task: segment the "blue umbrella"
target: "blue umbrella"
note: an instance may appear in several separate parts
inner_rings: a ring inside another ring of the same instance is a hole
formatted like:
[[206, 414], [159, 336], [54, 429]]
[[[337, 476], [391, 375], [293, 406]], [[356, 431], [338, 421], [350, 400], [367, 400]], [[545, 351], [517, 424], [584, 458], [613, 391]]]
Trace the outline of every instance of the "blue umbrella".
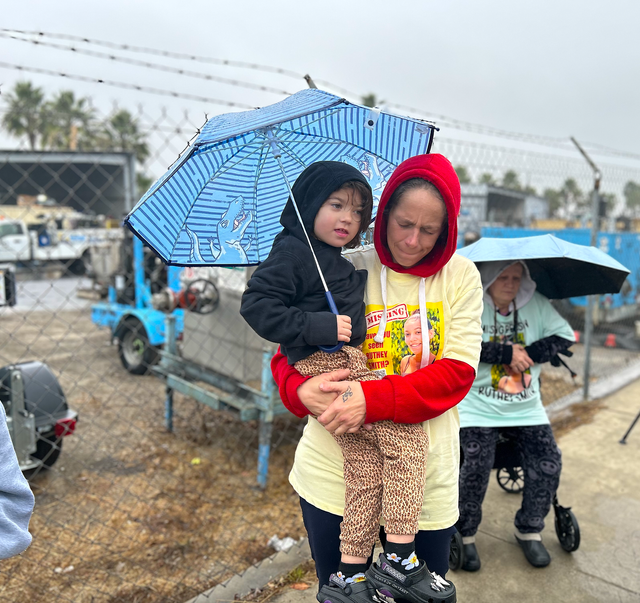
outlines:
[[[322, 160], [344, 161], [356, 167], [366, 176], [372, 188], [376, 205], [388, 178], [399, 163], [412, 156], [429, 152], [433, 138], [433, 126], [423, 121], [386, 114], [378, 109], [358, 106], [316, 88], [299, 92], [276, 104], [252, 111], [222, 115], [208, 121], [189, 152], [181, 158], [146, 192], [124, 222], [168, 264], [191, 266], [241, 266], [258, 264], [267, 257], [275, 237], [281, 229], [279, 219], [287, 199], [291, 196], [298, 218], [302, 222], [291, 188], [298, 175], [310, 164]], [[338, 312], [316, 258], [316, 264], [332, 313]], [[339, 345], [320, 348], [331, 353], [343, 346]]]
[[423, 121], [401, 117], [351, 103], [318, 89], [309, 89], [297, 93], [278, 103], [251, 111], [220, 115], [208, 121], [190, 149], [148, 190], [124, 221], [167, 264], [183, 266], [238, 266], [258, 264], [267, 257], [275, 237], [281, 229], [279, 219], [294, 181], [306, 166], [320, 160], [343, 161], [355, 166], [367, 177], [372, 187], [376, 206], [388, 178], [399, 163], [412, 156], [429, 152], [433, 138], [433, 126]]
[[469, 246], [460, 249], [456, 252], [478, 264], [490, 261], [523, 260], [527, 265], [532, 278], [536, 282], [538, 291], [550, 299], [560, 299], [595, 294], [618, 293], [629, 272], [623, 265], [597, 248], [567, 242], [550, 234], [516, 238], [494, 238], [484, 237]]

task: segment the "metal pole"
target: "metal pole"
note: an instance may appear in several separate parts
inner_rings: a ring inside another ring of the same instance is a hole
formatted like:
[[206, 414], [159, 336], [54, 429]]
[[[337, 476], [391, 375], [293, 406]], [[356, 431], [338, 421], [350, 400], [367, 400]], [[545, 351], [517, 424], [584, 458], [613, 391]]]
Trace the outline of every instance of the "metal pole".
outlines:
[[622, 444], [626, 444], [626, 440], [633, 428], [640, 418], [640, 411], [636, 416], [635, 418], [619, 443]]
[[268, 401], [268, 411], [260, 410], [259, 429], [258, 468], [258, 473], [257, 480], [260, 488], [266, 489], [271, 441], [274, 415], [273, 410], [273, 404], [275, 392], [275, 385], [271, 374], [270, 363], [273, 351], [267, 348], [263, 348], [262, 361], [261, 389]]
[[[597, 243], [597, 239], [599, 220], [598, 210], [599, 202], [599, 192], [601, 177], [601, 172], [595, 164], [573, 136], [571, 139], [594, 172], [594, 188], [592, 193], [591, 214], [591, 231], [590, 244], [595, 247]], [[584, 372], [583, 399], [588, 401], [589, 393], [590, 367], [594, 309], [596, 297], [591, 294], [588, 298], [587, 308], [585, 318], [585, 331], [584, 335], [585, 355]]]
[[[165, 337], [167, 352], [170, 354], [175, 355], [177, 351], [176, 338], [176, 316], [171, 313], [166, 316], [165, 323]], [[166, 427], [169, 432], [173, 432], [173, 396], [174, 392], [172, 388], [167, 385], [165, 388], [165, 419]]]

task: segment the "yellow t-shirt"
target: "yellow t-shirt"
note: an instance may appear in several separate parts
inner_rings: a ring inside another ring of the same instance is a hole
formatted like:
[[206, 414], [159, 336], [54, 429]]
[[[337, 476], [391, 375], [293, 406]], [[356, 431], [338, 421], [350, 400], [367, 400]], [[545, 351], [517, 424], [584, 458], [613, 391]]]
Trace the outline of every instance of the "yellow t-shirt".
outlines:
[[[454, 254], [448, 264], [435, 275], [426, 279], [425, 287], [430, 339], [429, 346], [432, 360], [447, 358], [463, 361], [477, 370], [481, 343], [482, 289], [479, 274], [473, 262]], [[404, 341], [404, 324], [409, 315], [419, 307], [419, 277], [387, 271], [387, 305], [388, 315], [383, 344], [376, 344], [373, 339], [377, 332], [383, 307], [380, 273], [382, 267], [375, 250], [371, 248], [350, 252], [346, 255], [357, 269], [367, 269], [368, 277], [365, 299], [367, 322], [367, 337], [363, 347], [370, 369], [383, 371], [387, 374], [400, 374], [401, 360], [411, 352]], [[448, 528], [456, 522], [458, 515], [459, 423], [457, 408], [453, 408], [438, 417], [422, 424], [429, 437], [429, 451], [427, 463], [425, 495], [419, 526], [422, 531]], [[344, 515], [344, 500], [343, 457], [340, 449], [331, 435], [313, 417], [309, 417], [297, 449], [289, 480], [296, 492], [311, 505], [333, 514]]]

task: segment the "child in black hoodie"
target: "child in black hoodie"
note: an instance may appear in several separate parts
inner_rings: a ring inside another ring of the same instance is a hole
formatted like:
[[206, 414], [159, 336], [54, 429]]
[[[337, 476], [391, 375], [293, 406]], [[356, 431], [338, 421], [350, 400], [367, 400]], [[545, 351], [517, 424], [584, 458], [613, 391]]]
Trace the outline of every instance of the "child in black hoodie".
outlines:
[[[251, 327], [263, 338], [280, 344], [282, 352], [301, 374], [313, 376], [341, 368], [350, 368], [350, 379], [360, 381], [378, 379], [377, 374], [367, 369], [365, 356], [361, 349], [366, 333], [364, 294], [367, 275], [365, 270], [357, 270], [341, 254], [341, 248], [355, 248], [370, 223], [373, 203], [371, 189], [365, 177], [356, 168], [341, 162], [325, 161], [312, 164], [303, 171], [293, 186], [293, 192], [309, 241], [289, 199], [280, 219], [284, 229], [276, 238], [269, 256], [254, 272], [243, 295], [240, 312]], [[341, 527], [341, 561], [339, 570], [321, 590], [318, 597], [331, 595], [336, 602], [377, 601], [375, 588], [364, 578], [368, 560], [378, 533], [382, 499], [382, 464], [386, 467], [384, 489], [387, 497], [384, 507], [387, 525], [387, 545], [385, 551], [395, 568], [401, 572], [410, 570], [418, 565], [411, 539], [396, 536], [416, 534], [424, 491], [425, 460], [428, 449], [428, 438], [421, 424], [399, 424], [383, 421], [357, 433], [334, 436], [343, 451], [346, 493], [344, 518]], [[309, 246], [310, 241], [339, 313], [338, 317], [330, 311], [320, 276]], [[333, 346], [341, 341], [347, 344], [334, 354], [320, 351], [317, 346]]]

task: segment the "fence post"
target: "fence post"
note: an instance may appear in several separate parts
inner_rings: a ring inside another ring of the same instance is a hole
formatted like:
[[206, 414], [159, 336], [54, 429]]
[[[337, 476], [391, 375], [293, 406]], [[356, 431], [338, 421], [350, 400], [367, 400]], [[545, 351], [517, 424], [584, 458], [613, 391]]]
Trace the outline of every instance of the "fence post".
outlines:
[[[599, 222], [599, 192], [601, 177], [601, 173], [599, 169], [576, 140], [574, 137], [570, 137], [572, 141], [576, 146], [594, 172], [594, 185], [591, 202], [591, 228], [590, 245], [595, 247], [597, 243], [597, 238]], [[596, 295], [589, 295], [588, 300], [585, 318], [585, 329], [584, 338], [585, 352], [584, 369], [583, 400], [588, 400], [589, 395], [590, 363], [592, 339], [594, 303]]]

